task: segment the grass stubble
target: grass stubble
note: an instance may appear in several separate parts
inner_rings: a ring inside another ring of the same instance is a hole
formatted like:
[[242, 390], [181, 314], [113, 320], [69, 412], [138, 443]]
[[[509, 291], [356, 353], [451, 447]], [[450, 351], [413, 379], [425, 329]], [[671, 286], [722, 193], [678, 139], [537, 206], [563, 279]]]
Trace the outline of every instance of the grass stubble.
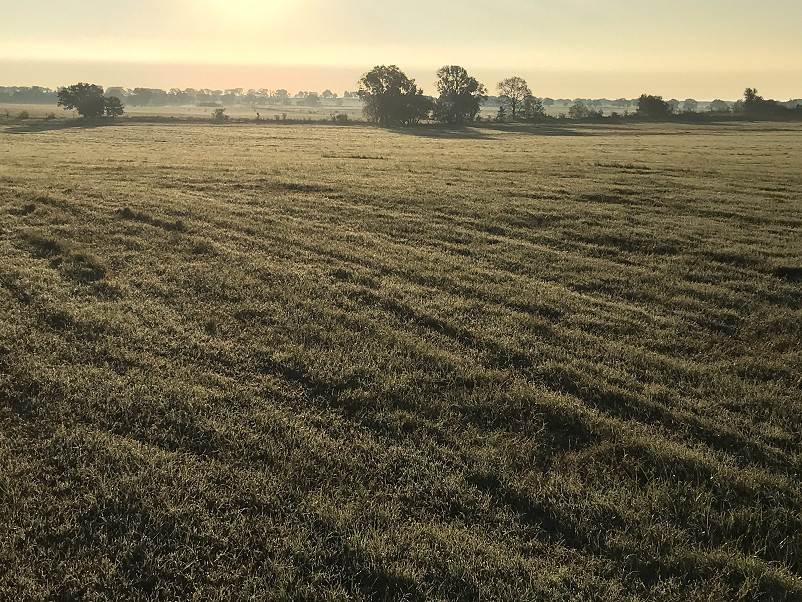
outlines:
[[127, 124], [0, 135], [0, 598], [20, 600], [792, 600], [802, 598], [802, 454], [802, 133], [797, 125], [562, 127], [521, 132], [498, 129], [385, 131], [367, 128]]

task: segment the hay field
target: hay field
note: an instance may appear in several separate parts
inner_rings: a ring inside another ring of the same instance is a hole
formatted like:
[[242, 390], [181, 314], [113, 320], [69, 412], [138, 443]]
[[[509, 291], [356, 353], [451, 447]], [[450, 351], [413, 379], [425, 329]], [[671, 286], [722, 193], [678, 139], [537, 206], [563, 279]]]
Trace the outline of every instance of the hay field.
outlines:
[[0, 132], [0, 600], [798, 600], [802, 595], [802, 126], [792, 124], [664, 125], [381, 130], [372, 127], [130, 124]]

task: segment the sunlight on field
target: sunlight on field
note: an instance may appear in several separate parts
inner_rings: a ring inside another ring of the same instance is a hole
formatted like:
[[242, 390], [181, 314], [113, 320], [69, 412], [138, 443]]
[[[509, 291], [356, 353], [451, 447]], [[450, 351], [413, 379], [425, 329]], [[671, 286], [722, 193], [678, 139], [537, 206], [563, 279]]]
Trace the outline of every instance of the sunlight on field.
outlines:
[[692, 126], [680, 124], [558, 125], [384, 130], [367, 126], [125, 123], [91, 128], [59, 120], [0, 129], [0, 456], [0, 599], [123, 599], [510, 600], [533, 599], [660, 600], [792, 600], [802, 598], [802, 450], [802, 125], [769, 123]]

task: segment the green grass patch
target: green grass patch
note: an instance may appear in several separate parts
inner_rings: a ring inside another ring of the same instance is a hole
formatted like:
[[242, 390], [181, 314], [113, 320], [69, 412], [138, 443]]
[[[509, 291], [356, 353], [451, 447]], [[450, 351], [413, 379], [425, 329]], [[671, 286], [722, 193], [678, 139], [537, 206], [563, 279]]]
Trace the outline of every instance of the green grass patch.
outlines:
[[98, 128], [71, 128], [0, 134], [0, 257], [0, 599], [543, 600], [792, 600], [802, 598], [802, 296], [799, 269], [802, 264], [802, 135], [795, 124], [571, 126], [570, 131], [498, 128], [438, 136], [361, 127], [129, 123]]

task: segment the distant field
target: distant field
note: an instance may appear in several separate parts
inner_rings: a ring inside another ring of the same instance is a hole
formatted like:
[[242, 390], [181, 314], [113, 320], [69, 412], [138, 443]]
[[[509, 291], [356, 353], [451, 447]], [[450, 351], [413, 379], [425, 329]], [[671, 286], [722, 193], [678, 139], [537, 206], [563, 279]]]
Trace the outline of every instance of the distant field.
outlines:
[[[284, 114], [289, 119], [310, 119], [314, 121], [325, 120], [336, 114], [346, 114], [351, 119], [362, 119], [362, 102], [349, 100], [338, 106], [333, 104], [319, 107], [292, 106], [268, 104], [252, 107], [239, 106], [225, 107], [227, 115], [234, 119], [255, 119], [259, 112], [259, 118], [265, 120], [281, 119]], [[151, 107], [142, 107], [125, 105], [125, 115], [130, 116], [211, 118], [215, 107], [183, 106]], [[26, 111], [32, 119], [41, 119], [51, 115], [58, 118], [77, 117], [77, 113], [71, 110], [67, 111], [55, 105], [23, 104], [0, 104], [0, 124], [7, 120], [15, 120], [21, 112]]]
[[10, 125], [0, 135], [0, 600], [800, 600], [802, 592], [802, 124], [660, 125], [381, 130], [367, 127], [131, 123], [87, 128], [54, 123], [51, 130]]
[[[258, 112], [261, 119], [272, 120], [279, 119], [286, 115], [287, 119], [298, 119], [318, 121], [329, 119], [332, 115], [345, 114], [352, 120], [363, 120], [362, 105], [359, 100], [341, 100], [339, 105], [327, 100], [321, 107], [310, 107], [291, 105], [266, 104], [253, 107], [238, 106], [226, 107], [226, 114], [235, 119], [255, 119]], [[125, 114], [129, 116], [149, 116], [207, 118], [211, 118], [215, 107], [181, 106], [155, 107], [140, 107], [125, 105]], [[52, 114], [57, 118], [78, 117], [74, 111], [66, 111], [57, 106], [30, 104], [0, 104], [0, 124], [7, 120], [13, 120], [23, 111], [27, 111], [32, 119], [40, 119]], [[568, 114], [570, 106], [563, 103], [557, 103], [545, 108], [546, 114], [552, 117]], [[606, 105], [596, 108], [608, 116], [614, 112], [622, 115], [626, 112], [632, 115], [636, 110], [635, 105], [628, 109]], [[482, 106], [479, 116], [484, 120], [496, 118], [498, 106]], [[705, 103], [700, 103], [700, 112], [706, 109]]]

